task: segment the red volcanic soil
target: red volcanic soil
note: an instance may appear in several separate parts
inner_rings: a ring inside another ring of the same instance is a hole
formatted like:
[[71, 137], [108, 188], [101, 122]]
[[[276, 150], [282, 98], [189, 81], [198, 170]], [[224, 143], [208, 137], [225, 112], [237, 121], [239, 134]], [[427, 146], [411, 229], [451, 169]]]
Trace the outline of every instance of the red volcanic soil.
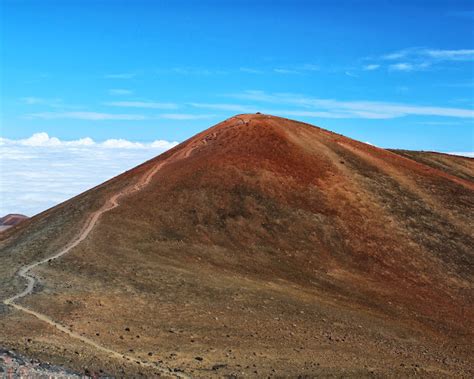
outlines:
[[[163, 165], [145, 188], [120, 200], [120, 206], [104, 214], [86, 240], [61, 259], [40, 268], [43, 289], [24, 300], [24, 304], [106, 346], [146, 359], [157, 354], [162, 363], [194, 376], [357, 376], [373, 375], [403, 377], [419, 374], [436, 377], [472, 376], [474, 240], [474, 160], [404, 151], [389, 151], [368, 145], [311, 125], [277, 117], [256, 114], [235, 116], [201, 133], [156, 158], [88, 192], [34, 218], [2, 239], [3, 255], [10, 266], [34, 260], [33, 246], [43, 258], [67, 242], [92, 210], [98, 209], [108, 197], [134, 182], [159, 164]], [[39, 328], [29, 353], [42, 354], [57, 365], [62, 363], [58, 356], [65, 356], [73, 369], [107, 367], [111, 374], [137, 374], [132, 362], [119, 368], [94, 350], [68, 354], [78, 348], [74, 341]], [[5, 335], [2, 343], [22, 347], [18, 325], [30, 325], [27, 315], [9, 314], [3, 320]], [[9, 288], [22, 288], [11, 270], [2, 274]], [[127, 330], [140, 330], [133, 336]]]

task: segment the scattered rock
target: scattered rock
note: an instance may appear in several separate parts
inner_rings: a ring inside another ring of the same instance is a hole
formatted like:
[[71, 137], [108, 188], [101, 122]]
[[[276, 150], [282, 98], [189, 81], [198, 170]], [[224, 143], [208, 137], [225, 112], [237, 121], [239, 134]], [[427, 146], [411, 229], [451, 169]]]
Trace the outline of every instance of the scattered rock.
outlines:
[[227, 367], [227, 364], [216, 364], [212, 366], [212, 370], [216, 371], [216, 370]]

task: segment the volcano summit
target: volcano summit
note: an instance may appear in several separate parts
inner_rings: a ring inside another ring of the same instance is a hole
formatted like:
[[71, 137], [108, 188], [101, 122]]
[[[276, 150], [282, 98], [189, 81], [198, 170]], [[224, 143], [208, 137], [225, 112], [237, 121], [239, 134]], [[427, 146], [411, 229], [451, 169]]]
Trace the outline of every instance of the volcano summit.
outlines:
[[129, 376], [233, 377], [364, 376], [373, 375], [403, 377], [418, 374], [435, 377], [472, 376], [473, 302], [474, 159], [438, 154], [380, 149], [307, 124], [269, 115], [237, 115], [199, 134], [154, 159], [26, 221], [0, 234], [0, 301], [0, 347], [77, 371], [100, 375]]

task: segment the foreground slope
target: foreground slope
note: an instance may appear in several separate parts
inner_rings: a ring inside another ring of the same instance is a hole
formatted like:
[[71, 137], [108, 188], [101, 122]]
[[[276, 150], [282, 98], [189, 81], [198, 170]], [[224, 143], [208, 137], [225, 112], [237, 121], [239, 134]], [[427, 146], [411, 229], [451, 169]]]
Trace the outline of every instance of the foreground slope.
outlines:
[[34, 292], [17, 302], [104, 346], [137, 359], [140, 363], [111, 357], [23, 313], [4, 307], [0, 314], [0, 344], [74, 369], [133, 375], [155, 373], [142, 362], [157, 362], [164, 367], [183, 371], [191, 376], [234, 375], [264, 376], [333, 375], [409, 375], [417, 373], [438, 377], [471, 373], [473, 310], [472, 306], [474, 190], [472, 159], [461, 163], [444, 156], [445, 170], [418, 157], [379, 149], [306, 124], [266, 115], [240, 115], [220, 123], [151, 161], [1, 234], [1, 270], [3, 299], [23, 290], [25, 283], [14, 274], [23, 265], [49, 257], [74, 238], [86, 220], [108, 200], [160, 165], [147, 186], [120, 199], [120, 206], [102, 214], [87, 238], [62, 257], [33, 269], [40, 281]]

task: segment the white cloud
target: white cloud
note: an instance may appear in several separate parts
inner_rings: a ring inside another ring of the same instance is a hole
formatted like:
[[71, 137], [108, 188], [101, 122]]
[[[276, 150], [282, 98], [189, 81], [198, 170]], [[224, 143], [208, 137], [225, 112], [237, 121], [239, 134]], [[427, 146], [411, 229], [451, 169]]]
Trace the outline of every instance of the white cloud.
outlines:
[[431, 50], [425, 50], [424, 53], [429, 56], [435, 58], [445, 60], [452, 60], [456, 61], [461, 60], [467, 60], [471, 61], [474, 60], [474, 50], [472, 49], [448, 50], [444, 50], [435, 49]]
[[45, 105], [51, 107], [63, 107], [65, 106], [62, 99], [58, 98], [45, 98], [30, 96], [26, 97], [24, 97], [20, 99], [21, 102], [27, 105]]
[[445, 152], [445, 154], [461, 156], [465, 157], [474, 158], [474, 151], [470, 151], [472, 152]]
[[95, 142], [90, 137], [69, 141], [64, 141], [54, 137], [50, 137], [47, 133], [38, 133], [28, 138], [20, 140], [15, 140], [0, 138], [0, 153], [2, 157], [2, 168], [0, 172], [0, 215], [11, 213], [22, 213], [30, 216], [35, 214], [70, 198], [111, 178], [175, 146], [177, 142], [158, 140], [147, 143], [134, 142], [121, 139], [109, 140], [102, 142]]
[[273, 70], [275, 73], [284, 74], [298, 74], [299, 72], [295, 70], [291, 69], [280, 68], [276, 68]]
[[265, 114], [269, 114], [287, 117], [298, 117], [321, 118], [347, 118], [347, 116], [343, 113], [332, 112], [320, 111], [316, 111], [294, 110], [282, 110], [278, 109], [270, 110], [265, 110], [260, 111]]
[[207, 119], [215, 117], [215, 115], [209, 114], [195, 114], [175, 113], [167, 113], [157, 116], [160, 118], [172, 120], [192, 120]]
[[397, 63], [395, 64], [389, 65], [389, 69], [396, 71], [412, 71], [415, 69], [414, 65], [413, 65], [409, 63]]
[[110, 79], [131, 79], [133, 78], [138, 74], [134, 73], [115, 73], [113, 74], [109, 74], [105, 75], [105, 78]]
[[[38, 113], [31, 113], [24, 116], [25, 118], [50, 120], [55, 119], [70, 119], [95, 121], [114, 120], [148, 120], [157, 119], [180, 120], [196, 120], [212, 118], [216, 116], [212, 114], [169, 113], [164, 113], [151, 115], [133, 114], [100, 113], [100, 112], [42, 112]], [[177, 105], [172, 103], [128, 102], [112, 102], [105, 105], [155, 109], [169, 109], [169, 110], [177, 108]]]
[[28, 138], [18, 141], [18, 144], [26, 146], [57, 146], [61, 145], [61, 143], [59, 139], [54, 137], [51, 138], [47, 133], [37, 133]]
[[345, 75], [350, 77], [354, 77], [356, 78], [359, 76], [350, 71], [345, 71]]
[[117, 96], [125, 95], [129, 95], [133, 93], [133, 91], [132, 90], [124, 89], [109, 89], [109, 94], [114, 95], [119, 95]]
[[157, 69], [156, 72], [158, 74], [168, 74], [191, 75], [202, 76], [219, 75], [223, 75], [228, 74], [228, 71], [216, 69], [207, 69], [195, 67], [175, 67], [173, 68], [165, 68]]
[[46, 132], [34, 133], [30, 138], [15, 140], [4, 138], [0, 138], [0, 146], [8, 145], [9, 146], [19, 146], [42, 147], [79, 147], [116, 148], [114, 147], [123, 148], [144, 148], [157, 147], [170, 148], [176, 146], [178, 142], [172, 142], [161, 140], [157, 140], [149, 143], [135, 142], [123, 139], [109, 139], [103, 142], [96, 142], [89, 137], [87, 137], [75, 140], [61, 140], [55, 137], [50, 137]]
[[310, 63], [305, 64], [293, 65], [290, 67], [277, 67], [272, 69], [270, 68], [265, 69], [267, 70], [244, 67], [242, 67], [239, 69], [241, 72], [253, 74], [260, 74], [271, 73], [271, 72], [279, 74], [302, 74], [308, 72], [320, 71], [320, 66]]
[[474, 61], [474, 49], [431, 49], [419, 47], [414, 47], [397, 51], [384, 55], [379, 58], [382, 61], [399, 61], [388, 65], [389, 70], [408, 71], [422, 70], [434, 65], [437, 65], [444, 62]]
[[14, 140], [2, 139], [2, 144], [18, 145], [36, 147], [43, 147], [66, 146], [91, 146], [95, 144], [95, 143], [92, 139], [88, 137], [76, 140], [68, 141], [62, 141], [55, 137], [50, 137], [45, 131], [40, 133], [35, 133], [30, 137], [26, 139], [18, 140]]
[[178, 144], [178, 142], [170, 142], [166, 140], [156, 140], [151, 143], [148, 145], [152, 148], [156, 148], [166, 150], [170, 149]]
[[190, 103], [189, 105], [199, 108], [218, 110], [223, 111], [243, 113], [252, 113], [261, 112], [261, 113], [287, 117], [296, 117], [341, 118], [348, 118], [347, 114], [343, 113], [320, 111], [312, 111], [305, 109], [301, 110], [276, 109], [272, 109], [250, 105], [227, 104], [219, 103]]
[[430, 125], [434, 126], [451, 125], [449, 126], [456, 125], [462, 125], [466, 124], [464, 122], [450, 121], [421, 121], [416, 123], [416, 124], [421, 125]]
[[307, 71], [320, 71], [320, 66], [313, 64], [308, 63], [300, 66], [299, 69]]
[[[474, 80], [469, 81], [454, 83], [450, 83], [438, 84], [441, 86], [448, 87], [461, 88], [465, 88], [474, 87]], [[471, 100], [472, 102], [472, 99]]]
[[102, 143], [103, 148], [104, 147], [109, 148], [142, 148], [145, 146], [141, 143], [137, 142], [133, 142], [123, 139], [109, 139]]
[[256, 69], [245, 67], [241, 67], [240, 70], [241, 72], [253, 74], [260, 74], [265, 73], [262, 70]]
[[382, 59], [387, 60], [395, 60], [403, 58], [407, 56], [409, 51], [408, 48], [407, 50], [403, 50], [395, 52], [390, 53], [382, 56]]
[[116, 107], [128, 107], [137, 108], [158, 109], [177, 109], [178, 105], [174, 103], [150, 102], [152, 101], [117, 101], [113, 102], [107, 102], [103, 104]]
[[146, 116], [138, 114], [116, 114], [110, 113], [88, 112], [85, 111], [81, 112], [46, 112], [34, 113], [24, 116], [28, 118], [44, 119], [48, 120], [53, 119], [68, 119], [91, 120], [95, 121], [104, 120], [143, 120], [147, 118]]
[[369, 71], [373, 71], [379, 69], [381, 66], [378, 64], [368, 64], [363, 67], [364, 70]]
[[[309, 111], [306, 116], [310, 117], [314, 111], [315, 117], [348, 118], [387, 119], [413, 115], [436, 116], [466, 118], [474, 118], [474, 110], [470, 109], [426, 106], [412, 105], [409, 104], [359, 100], [351, 101], [345, 101], [330, 99], [313, 98], [297, 94], [279, 93], [268, 93], [261, 91], [245, 91], [244, 93], [229, 95], [232, 97], [257, 102], [297, 106], [306, 109], [294, 110], [293, 112]], [[325, 111], [326, 116], [316, 116], [317, 114]], [[209, 109], [211, 104], [205, 104]], [[278, 115], [278, 111], [271, 111]], [[231, 110], [231, 104], [227, 110]], [[272, 113], [265, 111], [261, 111], [265, 113]], [[222, 106], [220, 103], [215, 106]], [[242, 107], [240, 104], [235, 107]]]
[[258, 111], [255, 107], [247, 105], [232, 104], [220, 103], [200, 103], [195, 102], [187, 104], [196, 108], [211, 109], [225, 111], [237, 112], [244, 113], [252, 113]]

